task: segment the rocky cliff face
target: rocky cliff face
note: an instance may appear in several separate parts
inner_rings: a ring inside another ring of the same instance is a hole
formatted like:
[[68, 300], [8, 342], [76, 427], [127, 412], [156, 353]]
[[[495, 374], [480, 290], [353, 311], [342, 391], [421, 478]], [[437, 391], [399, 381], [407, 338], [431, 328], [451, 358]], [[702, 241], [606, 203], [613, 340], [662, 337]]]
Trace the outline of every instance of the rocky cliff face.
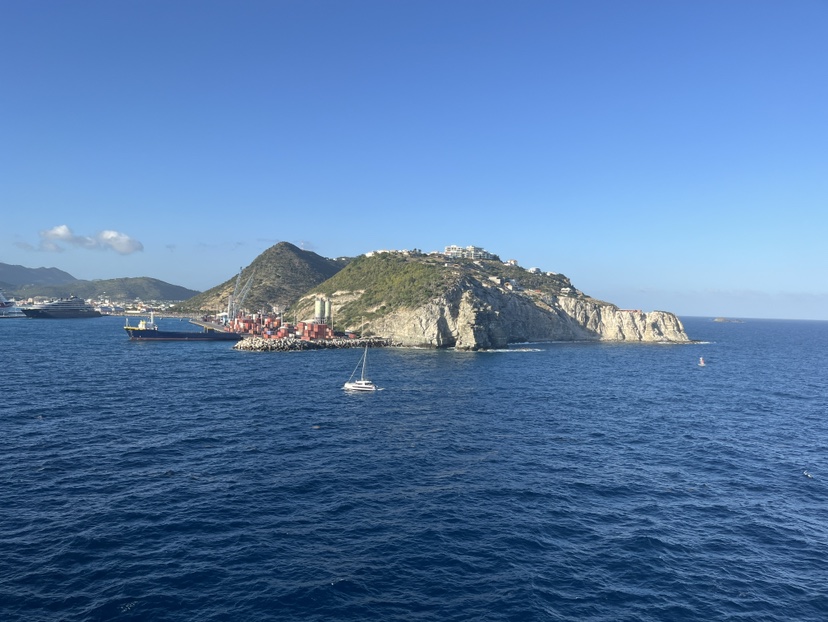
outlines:
[[679, 319], [671, 313], [658, 311], [648, 313], [619, 309], [615, 306], [581, 297], [544, 295], [533, 292], [514, 292], [470, 278], [464, 278], [438, 299], [416, 309], [400, 309], [372, 322], [370, 328], [376, 334], [388, 338], [397, 346], [450, 347], [473, 350], [505, 347], [509, 343], [529, 341], [586, 340], [655, 342], [689, 342]]

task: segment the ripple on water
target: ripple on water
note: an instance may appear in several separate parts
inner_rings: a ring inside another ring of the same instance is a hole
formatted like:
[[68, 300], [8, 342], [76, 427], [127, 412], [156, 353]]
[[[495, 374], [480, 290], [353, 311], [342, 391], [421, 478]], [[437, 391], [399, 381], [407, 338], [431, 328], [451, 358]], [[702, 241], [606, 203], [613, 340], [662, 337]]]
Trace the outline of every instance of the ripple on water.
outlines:
[[[0, 616], [5, 620], [227, 620], [234, 619], [371, 620], [737, 620], [820, 620], [828, 607], [824, 567], [828, 544], [825, 510], [828, 436], [823, 372], [828, 366], [828, 340], [801, 324], [725, 325], [685, 322], [703, 338], [707, 368], [696, 366], [700, 346], [655, 348], [598, 344], [531, 344], [531, 351], [478, 353], [378, 350], [372, 356], [382, 394], [344, 396], [340, 386], [353, 367], [352, 351], [250, 357], [213, 344], [128, 344], [118, 323], [104, 317], [98, 325], [55, 324], [47, 341], [33, 322], [0, 325], [8, 357], [26, 362], [1, 379], [5, 408], [0, 419], [0, 537]], [[776, 374], [756, 362], [774, 354], [786, 369]]]

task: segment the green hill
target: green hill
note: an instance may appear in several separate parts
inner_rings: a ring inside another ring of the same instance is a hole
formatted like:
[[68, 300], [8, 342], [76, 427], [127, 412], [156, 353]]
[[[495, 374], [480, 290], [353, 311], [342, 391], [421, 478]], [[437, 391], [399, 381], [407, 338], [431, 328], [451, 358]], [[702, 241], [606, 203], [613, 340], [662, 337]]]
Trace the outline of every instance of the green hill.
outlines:
[[347, 264], [347, 260], [328, 259], [310, 251], [306, 251], [286, 242], [280, 242], [262, 253], [236, 277], [228, 280], [176, 306], [177, 310], [190, 312], [205, 311], [213, 312], [226, 310], [229, 297], [233, 294], [237, 284], [242, 288], [250, 281], [250, 288], [243, 302], [243, 307], [251, 311], [283, 311], [291, 307], [305, 292], [333, 276]]
[[30, 268], [18, 265], [0, 263], [0, 281], [6, 289], [27, 285], [59, 285], [71, 283], [77, 281], [75, 277], [68, 273], [53, 267], [49, 268], [42, 267], [38, 268]]
[[18, 299], [39, 296], [55, 298], [73, 295], [86, 299], [94, 299], [105, 297], [119, 301], [144, 300], [173, 301], [190, 299], [197, 291], [148, 277], [139, 277], [89, 281], [83, 280], [74, 280], [67, 283], [52, 285], [37, 284], [13, 286], [6, 290], [7, 295], [12, 294]]
[[422, 256], [414, 258], [398, 253], [378, 253], [369, 257], [364, 255], [356, 258], [338, 273], [312, 290], [295, 309], [300, 318], [310, 318], [313, 313], [313, 301], [318, 295], [337, 299], [335, 326], [351, 328], [400, 307], [417, 307], [440, 295], [451, 284], [452, 274], [443, 267], [444, 260]]
[[439, 255], [421, 255], [396, 252], [384, 252], [357, 257], [333, 277], [313, 288], [297, 305], [295, 311], [299, 318], [312, 318], [315, 297], [322, 296], [332, 299], [335, 317], [334, 324], [337, 329], [352, 329], [401, 309], [415, 309], [444, 295], [465, 280], [504, 284], [516, 291], [530, 291], [535, 295], [560, 295], [563, 291], [582, 296], [581, 292], [576, 292], [568, 278], [561, 274], [534, 273], [517, 266], [505, 264], [498, 260], [466, 260], [448, 259]]

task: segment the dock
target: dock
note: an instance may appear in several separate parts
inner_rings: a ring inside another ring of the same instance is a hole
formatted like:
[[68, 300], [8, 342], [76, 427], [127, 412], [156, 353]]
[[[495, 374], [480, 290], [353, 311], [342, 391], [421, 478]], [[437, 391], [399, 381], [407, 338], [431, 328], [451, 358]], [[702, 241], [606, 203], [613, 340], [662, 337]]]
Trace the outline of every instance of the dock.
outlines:
[[227, 332], [228, 328], [220, 323], [212, 322], [190, 319], [190, 323], [200, 327], [206, 331], [214, 331]]

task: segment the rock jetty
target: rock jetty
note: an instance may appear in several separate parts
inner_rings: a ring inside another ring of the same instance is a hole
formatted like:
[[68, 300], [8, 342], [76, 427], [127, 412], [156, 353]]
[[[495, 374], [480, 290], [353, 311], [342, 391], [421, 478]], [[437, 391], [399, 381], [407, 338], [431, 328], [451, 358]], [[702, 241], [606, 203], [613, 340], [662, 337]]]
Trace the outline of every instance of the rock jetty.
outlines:
[[267, 339], [257, 336], [249, 336], [234, 344], [234, 349], [246, 351], [275, 351], [279, 352], [330, 349], [357, 348], [367, 347], [381, 347], [390, 345], [387, 340], [380, 338], [353, 339], [341, 338], [326, 340], [302, 340], [293, 338], [275, 339]]

